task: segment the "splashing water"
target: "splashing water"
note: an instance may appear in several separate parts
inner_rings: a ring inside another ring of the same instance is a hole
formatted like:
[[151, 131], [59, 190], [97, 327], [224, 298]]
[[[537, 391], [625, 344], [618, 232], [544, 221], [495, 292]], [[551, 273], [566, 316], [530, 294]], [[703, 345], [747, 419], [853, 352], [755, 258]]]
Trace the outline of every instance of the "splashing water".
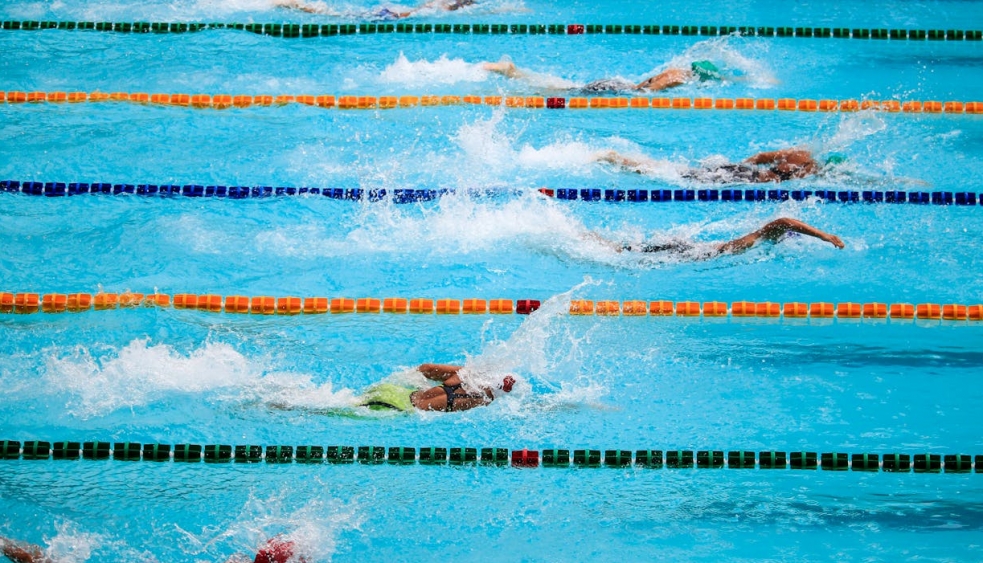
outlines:
[[186, 355], [165, 344], [150, 345], [148, 339], [137, 339], [120, 350], [100, 351], [97, 357], [89, 349], [79, 346], [65, 354], [58, 350], [49, 352], [44, 380], [51, 388], [69, 393], [68, 414], [85, 419], [107, 415], [119, 409], [141, 406], [178, 394], [203, 394], [223, 402], [264, 404], [276, 408], [326, 409], [352, 407], [356, 400], [350, 389], [334, 390], [330, 382], [319, 385], [313, 382], [310, 375], [272, 372], [264, 374], [267, 361], [248, 358], [226, 343], [208, 343]]
[[48, 546], [44, 551], [45, 555], [52, 561], [60, 563], [80, 563], [89, 560], [94, 552], [106, 543], [106, 537], [100, 534], [81, 532], [74, 523], [67, 521], [56, 522], [56, 535], [47, 541]]
[[[719, 67], [723, 72], [725, 82], [737, 79], [744, 81], [753, 88], [764, 89], [773, 87], [781, 82], [775, 76], [772, 70], [759, 60], [745, 55], [741, 51], [750, 51], [752, 47], [748, 41], [735, 35], [713, 38], [695, 43], [679, 55], [653, 70], [652, 75], [670, 68], [679, 68], [688, 69], [694, 61], [709, 60]], [[700, 83], [705, 87], [712, 86], [712, 82]], [[756, 49], [765, 49], [765, 46], [756, 44]]]
[[424, 86], [434, 84], [453, 84], [461, 82], [481, 82], [489, 78], [489, 73], [482, 68], [480, 63], [470, 63], [458, 58], [450, 59], [445, 55], [432, 62], [425, 60], [411, 61], [401, 52], [395, 61], [384, 69], [379, 76], [379, 80], [384, 83], [391, 83], [415, 86]]
[[[342, 502], [336, 499], [311, 499], [298, 508], [292, 507], [289, 500], [297, 495], [284, 488], [268, 496], [258, 497], [256, 491], [251, 491], [249, 498], [232, 521], [207, 528], [196, 534], [174, 525], [184, 552], [190, 555], [208, 557], [208, 561], [224, 561], [230, 548], [240, 554], [250, 554], [244, 561], [252, 561], [255, 552], [270, 539], [275, 537], [285, 542], [291, 542], [295, 548], [293, 561], [302, 557], [309, 561], [330, 561], [337, 548], [338, 535], [342, 532], [359, 526], [362, 519], [357, 501]], [[324, 491], [330, 484], [324, 483]]]
[[567, 315], [572, 297], [585, 288], [599, 284], [587, 276], [584, 281], [565, 292], [554, 296], [544, 302], [538, 310], [528, 316], [507, 339], [487, 341], [479, 354], [467, 357], [464, 368], [460, 375], [465, 386], [471, 389], [486, 388], [497, 389], [505, 375], [510, 374], [518, 380], [511, 394], [515, 402], [528, 402], [532, 397], [532, 383], [549, 391], [548, 400], [551, 405], [571, 403], [579, 404], [596, 398], [603, 393], [603, 387], [580, 372], [584, 350], [580, 347], [584, 337], [578, 337], [569, 332], [570, 328], [557, 321]]

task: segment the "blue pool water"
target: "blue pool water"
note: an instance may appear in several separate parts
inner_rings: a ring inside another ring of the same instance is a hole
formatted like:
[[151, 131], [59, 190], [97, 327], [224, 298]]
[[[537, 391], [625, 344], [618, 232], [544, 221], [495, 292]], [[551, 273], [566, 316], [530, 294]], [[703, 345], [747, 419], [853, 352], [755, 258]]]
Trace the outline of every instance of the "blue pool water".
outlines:
[[[316, 196], [243, 200], [90, 196], [45, 199], [0, 192], [0, 291], [50, 293], [143, 292], [237, 295], [540, 299], [544, 308], [530, 316], [345, 315], [260, 317], [148, 308], [74, 314], [0, 315], [0, 439], [222, 444], [796, 451], [871, 453], [983, 454], [978, 418], [981, 327], [973, 323], [712, 320], [568, 316], [569, 299], [980, 303], [982, 207], [801, 203], [583, 203], [543, 198], [534, 188], [698, 189], [680, 173], [688, 166], [796, 145], [849, 158], [836, 172], [782, 186], [787, 189], [976, 191], [983, 164], [983, 121], [972, 115], [624, 110], [545, 111], [467, 105], [345, 112], [298, 105], [209, 110], [118, 103], [0, 104], [0, 178], [36, 181], [481, 190], [415, 204], [340, 201]], [[978, 475], [809, 471], [498, 468], [482, 466], [254, 465], [3, 460], [0, 469], [0, 534], [41, 544], [58, 561], [222, 561], [279, 533], [292, 537], [311, 561], [642, 559], [812, 561], [831, 559], [973, 561], [981, 559], [983, 513]], [[980, 43], [730, 37], [385, 35], [290, 40], [222, 30], [176, 36], [49, 31], [0, 33], [0, 86], [2, 90], [297, 95], [551, 95], [605, 76], [639, 80], [662, 69], [700, 59], [717, 60], [730, 78], [722, 83], [682, 86], [672, 96], [980, 101]], [[569, 2], [561, 6], [504, 0], [414, 21], [828, 26], [980, 29], [983, 7], [967, 2], [712, 3], [677, 5]], [[265, 0], [140, 2], [14, 1], [0, 7], [0, 19], [345, 22], [375, 5], [317, 4], [343, 12], [340, 18], [284, 12]], [[481, 409], [460, 413], [373, 414], [352, 406], [358, 393], [379, 380], [416, 381], [412, 367], [428, 361], [469, 364], [485, 382], [512, 371], [520, 379], [514, 392]], [[617, 241], [682, 238], [699, 242], [732, 239], [780, 216], [791, 216], [843, 237], [845, 250], [803, 237], [706, 262], [618, 253], [583, 237], [588, 230]], [[593, 159], [608, 148], [653, 158], [648, 174], [624, 173]], [[506, 56], [536, 75], [528, 82], [490, 76], [477, 63]]]

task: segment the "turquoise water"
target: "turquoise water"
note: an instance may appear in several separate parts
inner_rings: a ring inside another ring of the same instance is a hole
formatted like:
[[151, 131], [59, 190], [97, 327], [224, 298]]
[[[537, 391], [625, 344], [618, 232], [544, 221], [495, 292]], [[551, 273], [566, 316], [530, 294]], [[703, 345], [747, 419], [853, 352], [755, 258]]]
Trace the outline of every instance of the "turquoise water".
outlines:
[[[795, 145], [849, 157], [837, 172], [787, 184], [788, 189], [975, 191], [983, 158], [983, 123], [978, 116], [666, 111], [551, 111], [465, 106], [346, 112], [297, 105], [217, 111], [127, 104], [0, 105], [0, 178], [34, 181], [299, 186], [377, 189], [475, 188], [498, 196], [455, 195], [416, 204], [341, 201], [315, 196], [257, 200], [115, 197], [36, 198], [0, 192], [0, 291], [49, 293], [121, 291], [239, 295], [540, 299], [545, 307], [533, 316], [344, 315], [260, 317], [145, 308], [71, 315], [0, 316], [0, 439], [216, 444], [759, 450], [871, 453], [983, 454], [977, 419], [980, 327], [972, 323], [739, 321], [566, 316], [568, 299], [980, 303], [980, 207], [824, 204], [819, 202], [589, 204], [543, 198], [532, 188], [698, 189], [680, 174], [687, 166]], [[312, 560], [557, 560], [562, 558], [810, 561], [828, 559], [978, 561], [983, 515], [976, 475], [777, 471], [290, 465], [207, 465], [3, 460], [1, 465], [0, 534], [39, 543], [60, 561], [222, 561], [283, 532]], [[387, 36], [287, 40], [221, 30], [184, 35], [125, 35], [48, 30], [0, 33], [0, 90], [339, 95], [550, 94], [610, 75], [637, 81], [661, 69], [699, 59], [717, 60], [730, 78], [723, 83], [683, 86], [671, 96], [980, 100], [979, 43], [639, 36], [525, 37]], [[865, 26], [980, 29], [981, 6], [964, 2], [799, 4], [752, 3], [679, 5], [492, 2], [453, 15], [431, 14], [415, 21]], [[373, 415], [352, 406], [358, 393], [378, 380], [415, 381], [411, 367], [430, 361], [469, 364], [482, 382], [517, 373], [517, 389], [486, 408], [454, 414]], [[323, 4], [349, 14], [337, 18], [283, 12], [260, 0], [225, 3], [7, 2], [0, 19], [342, 22], [373, 6]], [[619, 242], [678, 237], [699, 241], [727, 240], [780, 216], [793, 216], [844, 238], [844, 251], [804, 237], [707, 262], [616, 253], [583, 237], [589, 229]], [[654, 158], [648, 174], [627, 174], [593, 160], [607, 148]], [[529, 83], [487, 75], [476, 63], [506, 56], [536, 75]]]

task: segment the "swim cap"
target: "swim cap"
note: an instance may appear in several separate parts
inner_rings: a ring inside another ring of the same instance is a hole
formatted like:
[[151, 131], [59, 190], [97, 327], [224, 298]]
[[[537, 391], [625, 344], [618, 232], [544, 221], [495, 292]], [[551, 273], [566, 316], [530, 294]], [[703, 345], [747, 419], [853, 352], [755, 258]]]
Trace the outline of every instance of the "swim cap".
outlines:
[[515, 378], [511, 375], [507, 375], [503, 380], [500, 388], [506, 393], [510, 393], [513, 387], [516, 382]]
[[699, 61], [694, 61], [691, 65], [692, 72], [698, 77], [700, 81], [715, 80], [721, 80], [721, 74], [718, 68], [711, 62], [707, 60], [703, 60]]
[[287, 563], [293, 555], [294, 551], [294, 545], [292, 541], [285, 540], [279, 537], [273, 537], [265, 545], [258, 550], [253, 563]]
[[830, 153], [827, 157], [824, 163], [825, 166], [835, 166], [841, 164], [847, 160], [846, 156], [839, 153]]

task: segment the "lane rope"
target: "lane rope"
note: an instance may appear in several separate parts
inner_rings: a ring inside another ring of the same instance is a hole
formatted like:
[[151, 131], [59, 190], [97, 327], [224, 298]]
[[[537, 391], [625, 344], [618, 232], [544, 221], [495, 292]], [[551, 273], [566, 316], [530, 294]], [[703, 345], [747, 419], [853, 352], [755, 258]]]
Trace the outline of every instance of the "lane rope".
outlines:
[[542, 450], [494, 448], [446, 447], [320, 446], [291, 446], [167, 444], [144, 444], [133, 442], [83, 442], [0, 441], [0, 460], [99, 460], [206, 463], [211, 464], [238, 463], [302, 463], [418, 465], [454, 465], [475, 464], [529, 468], [541, 467], [570, 468], [626, 467], [684, 469], [715, 469], [810, 470], [909, 473], [983, 473], [983, 455], [921, 453], [917, 454], [854, 454], [834, 452], [735, 451], [705, 450], [546, 449]]
[[[176, 197], [229, 199], [233, 200], [317, 196], [350, 201], [390, 201], [397, 204], [432, 201], [449, 194], [462, 194], [479, 197], [495, 197], [511, 193], [523, 193], [521, 189], [508, 190], [404, 189], [321, 188], [270, 186], [175, 185], [56, 182], [39, 182], [12, 180], [1, 180], [0, 193], [17, 193], [31, 196], [64, 197], [87, 195], [139, 196], [167, 198]], [[547, 197], [566, 201], [651, 203], [668, 202], [760, 202], [803, 201], [813, 198], [828, 203], [840, 203], [942, 205], [972, 206], [983, 205], [983, 193], [939, 191], [930, 192], [829, 190], [745, 189], [662, 189], [656, 190], [634, 189], [629, 190], [592, 188], [576, 189], [561, 189], [539, 188], [537, 192]]]
[[203, 109], [218, 109], [281, 106], [296, 104], [324, 108], [376, 110], [401, 108], [466, 105], [481, 105], [536, 109], [604, 109], [739, 110], [805, 112], [843, 112], [873, 111], [908, 114], [983, 114], [983, 102], [971, 101], [834, 99], [669, 97], [649, 96], [617, 97], [563, 97], [480, 95], [339, 95], [251, 95], [124, 92], [42, 91], [0, 91], [0, 101], [12, 105], [48, 103], [123, 102]]
[[941, 29], [861, 28], [826, 27], [674, 25], [592, 24], [476, 24], [389, 23], [329, 24], [182, 22], [112, 22], [9, 20], [0, 24], [1, 29], [33, 31], [52, 29], [128, 33], [182, 34], [210, 30], [237, 30], [275, 37], [300, 38], [404, 33], [492, 35], [653, 35], [716, 36], [738, 33], [744, 36], [894, 40], [971, 41], [983, 41], [983, 30]]
[[[184, 309], [215, 313], [268, 315], [371, 314], [379, 313], [444, 315], [529, 314], [540, 308], [542, 301], [534, 299], [453, 299], [407, 298], [286, 297], [203, 294], [148, 294], [127, 292], [121, 293], [90, 293], [50, 294], [0, 292], [0, 313], [26, 314], [79, 312], [150, 307]], [[801, 302], [711, 301], [629, 300], [623, 301], [578, 299], [571, 301], [568, 311], [571, 316], [640, 317], [671, 317], [733, 320], [754, 319], [797, 321], [805, 320], [874, 321], [983, 321], [983, 304], [966, 304], [855, 302]]]

